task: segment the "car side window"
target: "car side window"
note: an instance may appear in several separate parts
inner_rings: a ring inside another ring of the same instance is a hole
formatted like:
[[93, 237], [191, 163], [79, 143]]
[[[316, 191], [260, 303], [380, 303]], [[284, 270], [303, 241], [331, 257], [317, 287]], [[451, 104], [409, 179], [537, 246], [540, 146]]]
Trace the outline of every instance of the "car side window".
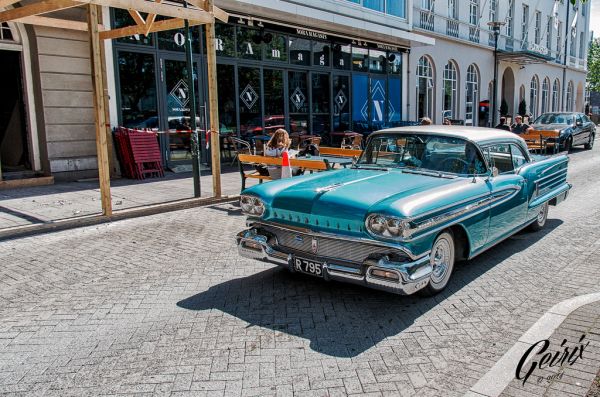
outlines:
[[527, 163], [527, 159], [521, 148], [514, 144], [510, 145], [513, 168], [517, 169]]
[[513, 172], [515, 167], [514, 167], [512, 162], [510, 144], [497, 144], [495, 145], [491, 145], [484, 148], [485, 155], [488, 162], [491, 167], [497, 167], [499, 174]]
[[578, 123], [582, 123], [583, 125], [583, 119], [581, 115], [578, 115], [577, 117], [577, 121]]

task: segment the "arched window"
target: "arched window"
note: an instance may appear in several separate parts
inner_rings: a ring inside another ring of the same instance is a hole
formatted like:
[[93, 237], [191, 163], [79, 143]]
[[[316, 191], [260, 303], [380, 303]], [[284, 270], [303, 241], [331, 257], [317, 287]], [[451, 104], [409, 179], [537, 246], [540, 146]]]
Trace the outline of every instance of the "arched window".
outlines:
[[479, 88], [479, 76], [478, 71], [475, 65], [471, 64], [467, 69], [466, 82], [466, 92], [465, 99], [466, 103], [465, 116], [465, 125], [477, 125], [478, 100]]
[[457, 74], [457, 69], [455, 64], [453, 61], [449, 61], [444, 68], [443, 89], [443, 103], [442, 118], [457, 119], [457, 87], [458, 83]]
[[568, 84], [567, 88], [566, 99], [566, 105], [565, 103], [566, 108], [565, 111], [573, 112], [573, 100], [574, 88], [573, 83], [571, 80]]
[[13, 41], [15, 40], [13, 36], [12, 32], [7, 22], [4, 22], [0, 23], [0, 41]]
[[559, 100], [560, 84], [558, 79], [555, 79], [552, 89], [552, 102], [551, 109], [554, 113], [555, 112], [559, 110]]
[[542, 84], [541, 101], [541, 112], [544, 113], [549, 111], [549, 98], [550, 83], [548, 78], [544, 79], [544, 80]]
[[420, 119], [424, 117], [433, 118], [433, 67], [429, 57], [423, 56], [418, 60], [417, 71], [417, 118]]
[[539, 82], [537, 76], [534, 76], [531, 81], [530, 86], [529, 110], [529, 114], [530, 114], [532, 119], [535, 119], [537, 117], [538, 105], [538, 94]]

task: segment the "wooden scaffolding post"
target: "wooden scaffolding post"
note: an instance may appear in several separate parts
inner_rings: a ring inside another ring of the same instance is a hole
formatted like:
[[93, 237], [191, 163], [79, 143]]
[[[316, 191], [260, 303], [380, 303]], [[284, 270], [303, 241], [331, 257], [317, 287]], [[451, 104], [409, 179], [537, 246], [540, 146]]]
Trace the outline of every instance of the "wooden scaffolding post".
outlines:
[[102, 62], [102, 41], [100, 40], [98, 22], [99, 14], [97, 5], [93, 4], [88, 4], [88, 26], [90, 41], [92, 76], [94, 99], [95, 122], [96, 134], [97, 157], [102, 208], [103, 215], [108, 216], [112, 215], [112, 206], [110, 188], [110, 171], [108, 150], [107, 143], [107, 124], [104, 94], [105, 96]]
[[[209, 106], [210, 130], [211, 132], [210, 137], [211, 153], [212, 171], [213, 191], [214, 197], [221, 197], [222, 193], [221, 186], [221, 175], [219, 126], [218, 100], [217, 83], [216, 57], [215, 38], [215, 22], [206, 24], [207, 69]], [[214, 1], [212, 0], [205, 0], [205, 10], [212, 14]]]

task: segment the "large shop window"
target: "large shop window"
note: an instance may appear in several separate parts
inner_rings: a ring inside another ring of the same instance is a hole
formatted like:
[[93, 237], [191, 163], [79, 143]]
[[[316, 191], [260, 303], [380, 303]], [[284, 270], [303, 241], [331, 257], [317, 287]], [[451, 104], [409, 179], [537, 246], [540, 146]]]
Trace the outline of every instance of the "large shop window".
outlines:
[[219, 65], [217, 68], [217, 78], [219, 82], [218, 89], [218, 104], [219, 108], [220, 130], [221, 133], [237, 133], [236, 104], [235, 76], [234, 65]]
[[349, 100], [350, 96], [350, 78], [346, 75], [337, 75], [333, 77], [333, 99], [334, 103], [333, 120], [333, 131], [342, 132], [350, 129], [350, 104]]
[[154, 56], [150, 54], [146, 54], [129, 52], [120, 52], [118, 55], [118, 62], [122, 117], [122, 124], [127, 127], [146, 128], [158, 128], [159, 124], [157, 106], [157, 100]]
[[320, 135], [331, 131], [330, 127], [330, 78], [329, 74], [313, 73], [312, 76], [312, 110], [313, 114], [312, 125], [312, 133]]
[[308, 119], [309, 116], [308, 85], [307, 81], [308, 77], [308, 73], [304, 72], [290, 71], [288, 73], [289, 106], [290, 122], [290, 132], [293, 133], [306, 134], [309, 132]]
[[259, 68], [241, 67], [238, 68], [239, 90], [239, 113], [241, 134], [245, 137], [256, 135], [260, 135], [262, 132], [261, 106], [260, 72]]
[[285, 116], [284, 107], [285, 103], [284, 98], [284, 74], [282, 70], [263, 69], [263, 79], [265, 100], [264, 103], [265, 109], [264, 124], [265, 132], [272, 133], [280, 128], [285, 128]]

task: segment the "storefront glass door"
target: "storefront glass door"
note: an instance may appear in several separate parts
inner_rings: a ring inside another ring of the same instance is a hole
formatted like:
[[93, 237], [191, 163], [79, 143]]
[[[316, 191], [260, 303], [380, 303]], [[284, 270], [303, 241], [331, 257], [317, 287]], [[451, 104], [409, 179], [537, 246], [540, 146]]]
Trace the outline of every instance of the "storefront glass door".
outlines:
[[[184, 59], [177, 59], [161, 58], [162, 78], [163, 84], [164, 112], [166, 116], [162, 122], [161, 130], [167, 132], [161, 134], [161, 145], [167, 149], [167, 162], [187, 161], [191, 160], [191, 124], [190, 109], [191, 105], [187, 74], [187, 65]], [[195, 61], [193, 77], [197, 96], [197, 126], [201, 134], [205, 131], [204, 118], [204, 113], [200, 106], [197, 64]]]

